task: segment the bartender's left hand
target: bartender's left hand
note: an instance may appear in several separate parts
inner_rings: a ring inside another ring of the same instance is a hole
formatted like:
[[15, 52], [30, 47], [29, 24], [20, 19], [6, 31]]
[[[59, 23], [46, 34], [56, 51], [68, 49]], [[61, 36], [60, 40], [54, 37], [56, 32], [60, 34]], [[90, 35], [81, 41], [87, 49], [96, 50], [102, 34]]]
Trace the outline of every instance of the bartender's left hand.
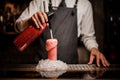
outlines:
[[110, 65], [110, 64], [102, 53], [96, 48], [92, 48], [91, 50], [89, 63], [87, 64], [92, 64], [94, 60], [95, 59], [96, 59], [96, 63], [99, 68], [100, 64], [101, 62], [103, 66], [106, 67]]

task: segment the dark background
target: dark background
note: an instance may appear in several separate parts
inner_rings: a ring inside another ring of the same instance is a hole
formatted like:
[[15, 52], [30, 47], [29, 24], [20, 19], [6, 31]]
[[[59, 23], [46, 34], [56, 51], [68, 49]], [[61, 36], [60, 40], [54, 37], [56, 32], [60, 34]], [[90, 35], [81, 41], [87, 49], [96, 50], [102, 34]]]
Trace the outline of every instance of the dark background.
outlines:
[[[25, 51], [21, 52], [16, 49], [13, 43], [14, 38], [19, 34], [17, 34], [15, 33], [13, 27], [14, 27], [14, 23], [15, 21], [21, 13], [29, 4], [29, 2], [32, 0], [0, 0], [0, 63], [33, 63], [36, 61], [37, 51], [36, 46], [38, 45], [36, 41], [33, 42]], [[94, 18], [96, 34], [95, 34], [97, 39], [98, 45], [99, 43], [99, 48], [104, 54], [111, 64], [112, 63], [119, 64], [120, 56], [120, 52], [119, 47], [120, 49], [120, 42], [119, 44], [120, 38], [120, 14], [119, 10], [120, 10], [119, 2], [116, 0], [90, 0], [91, 4], [92, 3], [94, 14]]]

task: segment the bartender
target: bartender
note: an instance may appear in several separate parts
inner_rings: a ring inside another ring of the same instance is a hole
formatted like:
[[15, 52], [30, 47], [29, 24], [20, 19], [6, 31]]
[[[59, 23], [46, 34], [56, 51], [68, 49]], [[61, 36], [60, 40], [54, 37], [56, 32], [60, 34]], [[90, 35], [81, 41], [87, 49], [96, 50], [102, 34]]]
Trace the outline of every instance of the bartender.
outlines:
[[[43, 24], [46, 23], [50, 27], [47, 27], [43, 33], [39, 36], [39, 44], [40, 42], [39, 49], [39, 53], [42, 59], [46, 59], [47, 57], [47, 52], [45, 49], [45, 44], [46, 40], [50, 38], [50, 29], [48, 28], [51, 28], [53, 33], [53, 37], [57, 39], [58, 41], [58, 50], [57, 55], [59, 60], [66, 62], [68, 64], [76, 64], [78, 63], [77, 44], [78, 37], [82, 36], [81, 40], [82, 40], [85, 46], [90, 52], [90, 58], [88, 64], [92, 64], [95, 59], [96, 61], [97, 66], [101, 66], [100, 65], [101, 62], [103, 66], [108, 66], [110, 65], [103, 54], [99, 51], [97, 42], [96, 41], [94, 28], [93, 15], [91, 3], [87, 0], [32, 0], [29, 5], [23, 12], [20, 16], [16, 21], [16, 27], [15, 25], [16, 32], [21, 32], [30, 25], [36, 25], [34, 26], [38, 29], [41, 29]], [[48, 15], [50, 12], [54, 12], [54, 14], [48, 19], [47, 13]], [[48, 22], [50, 23], [47, 23]]]

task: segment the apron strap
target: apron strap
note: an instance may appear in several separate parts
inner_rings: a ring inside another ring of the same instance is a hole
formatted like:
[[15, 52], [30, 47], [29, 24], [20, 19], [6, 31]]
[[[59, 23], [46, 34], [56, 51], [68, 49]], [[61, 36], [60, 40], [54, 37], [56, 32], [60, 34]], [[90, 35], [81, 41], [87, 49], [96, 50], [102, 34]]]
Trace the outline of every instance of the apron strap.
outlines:
[[50, 12], [54, 11], [52, 9], [52, 4], [51, 0], [49, 0], [49, 12]]
[[49, 0], [49, 3], [52, 3], [51, 0]]
[[77, 6], [78, 0], [76, 0], [74, 7], [75, 9]]
[[51, 0], [49, 0], [49, 7], [51, 5], [52, 7], [52, 4]]

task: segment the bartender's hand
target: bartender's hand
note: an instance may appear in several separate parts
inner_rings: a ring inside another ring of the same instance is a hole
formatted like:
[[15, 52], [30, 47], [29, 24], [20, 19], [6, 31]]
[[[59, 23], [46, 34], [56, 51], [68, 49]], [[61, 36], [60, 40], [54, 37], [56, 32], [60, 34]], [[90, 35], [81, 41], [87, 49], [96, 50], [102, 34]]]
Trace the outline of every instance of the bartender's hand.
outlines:
[[31, 18], [34, 23], [36, 27], [36, 28], [41, 29], [43, 29], [43, 24], [46, 23], [47, 23], [47, 27], [48, 25], [47, 21], [48, 23], [48, 18], [46, 13], [44, 12], [36, 12]]
[[99, 68], [100, 64], [101, 62], [103, 66], [106, 67], [110, 65], [109, 63], [106, 59], [104, 55], [97, 49], [96, 48], [92, 48], [91, 50], [90, 59], [88, 64], [92, 64], [94, 60], [95, 59], [96, 59], [96, 63]]

